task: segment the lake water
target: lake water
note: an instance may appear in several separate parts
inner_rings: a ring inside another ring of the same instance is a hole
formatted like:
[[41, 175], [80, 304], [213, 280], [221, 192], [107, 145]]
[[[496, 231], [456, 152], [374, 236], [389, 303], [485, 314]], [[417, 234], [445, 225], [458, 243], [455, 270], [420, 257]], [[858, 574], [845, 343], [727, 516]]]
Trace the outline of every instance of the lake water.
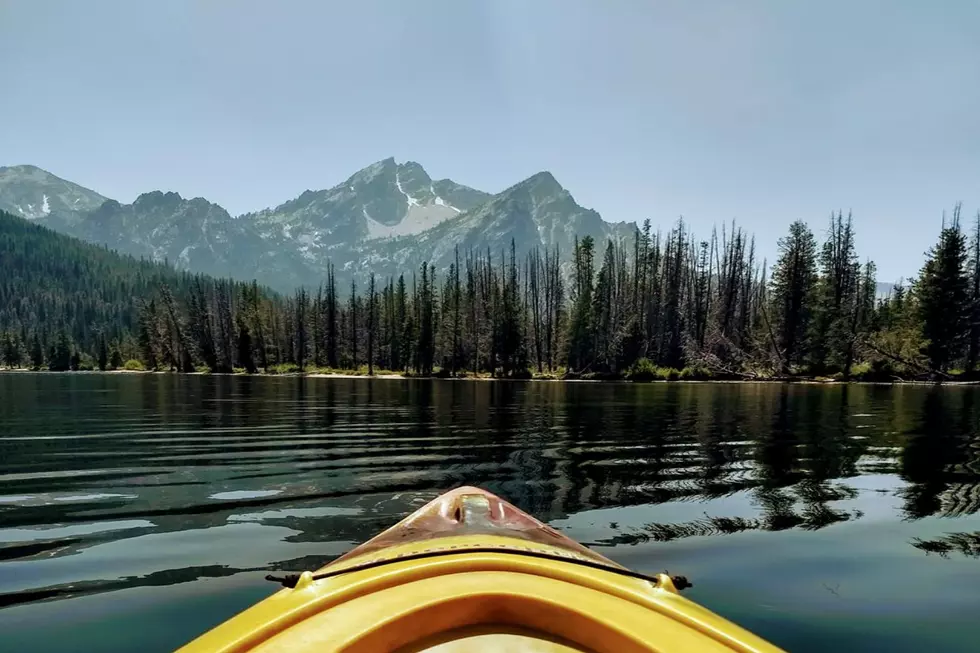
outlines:
[[270, 570], [315, 569], [447, 489], [466, 483], [485, 487], [622, 564], [643, 572], [686, 574], [696, 585], [684, 594], [791, 651], [976, 651], [980, 637], [980, 388], [731, 384], [591, 384], [13, 373], [0, 375], [0, 646], [11, 651], [166, 651], [174, 648], [278, 589], [262, 579]]

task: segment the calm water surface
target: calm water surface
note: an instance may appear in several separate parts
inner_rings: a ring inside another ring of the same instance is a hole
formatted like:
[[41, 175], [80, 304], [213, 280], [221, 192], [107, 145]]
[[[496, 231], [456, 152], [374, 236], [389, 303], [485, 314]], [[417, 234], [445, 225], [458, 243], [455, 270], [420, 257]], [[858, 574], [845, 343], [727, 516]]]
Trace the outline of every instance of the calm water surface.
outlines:
[[460, 484], [482, 485], [611, 558], [640, 571], [683, 573], [696, 583], [686, 595], [790, 650], [977, 651], [980, 631], [980, 389], [866, 386], [833, 387], [738, 384], [564, 384], [15, 373], [0, 375], [0, 631], [5, 651], [166, 651], [174, 648], [277, 589], [261, 578], [271, 570], [301, 570], [320, 566], [442, 492]]

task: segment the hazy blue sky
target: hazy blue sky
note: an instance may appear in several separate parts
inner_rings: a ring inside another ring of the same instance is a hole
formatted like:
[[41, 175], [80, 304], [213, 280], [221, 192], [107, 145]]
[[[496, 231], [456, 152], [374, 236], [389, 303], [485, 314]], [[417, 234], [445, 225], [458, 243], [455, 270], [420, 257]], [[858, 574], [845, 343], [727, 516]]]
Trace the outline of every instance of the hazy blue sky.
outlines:
[[0, 0], [0, 164], [32, 163], [124, 202], [155, 188], [210, 198], [236, 213], [281, 203], [307, 189], [333, 186], [361, 167], [386, 156], [420, 161], [431, 174], [495, 192], [539, 170], [549, 169], [577, 200], [611, 220], [651, 220], [665, 228], [682, 213], [702, 235], [715, 223], [736, 218], [757, 235], [762, 253], [770, 256], [791, 219], [804, 218], [821, 234], [831, 209], [854, 209], [861, 256], [877, 260], [882, 281], [915, 272], [940, 227], [942, 211], [961, 199], [970, 217], [980, 205], [980, 1], [644, 0], [301, 2]]

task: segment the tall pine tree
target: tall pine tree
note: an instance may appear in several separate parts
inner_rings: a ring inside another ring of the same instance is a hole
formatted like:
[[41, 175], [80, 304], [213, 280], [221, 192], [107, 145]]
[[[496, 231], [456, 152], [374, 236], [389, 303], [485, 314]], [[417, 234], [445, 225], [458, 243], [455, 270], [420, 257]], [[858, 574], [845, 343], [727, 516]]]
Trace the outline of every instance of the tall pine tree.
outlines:
[[957, 206], [951, 222], [943, 226], [938, 243], [927, 254], [928, 258], [922, 269], [916, 289], [919, 305], [919, 313], [923, 326], [923, 334], [927, 341], [926, 352], [931, 368], [944, 373], [961, 354], [969, 326], [970, 306], [969, 280], [966, 271], [966, 240], [959, 223], [959, 207]]
[[772, 306], [772, 326], [777, 340], [778, 358], [785, 374], [793, 367], [802, 364], [809, 355], [809, 338], [814, 306], [817, 279], [816, 242], [812, 233], [804, 222], [796, 221], [790, 227], [789, 234], [778, 241], [779, 257], [773, 269], [769, 295]]

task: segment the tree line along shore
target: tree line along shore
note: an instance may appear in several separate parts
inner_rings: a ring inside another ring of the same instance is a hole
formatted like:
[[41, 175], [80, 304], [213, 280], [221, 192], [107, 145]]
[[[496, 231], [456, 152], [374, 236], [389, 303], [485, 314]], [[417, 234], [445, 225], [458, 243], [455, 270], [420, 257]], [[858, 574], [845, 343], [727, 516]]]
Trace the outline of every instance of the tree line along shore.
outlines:
[[488, 378], [535, 378], [655, 380], [975, 380], [980, 347], [980, 215], [965, 229], [958, 205], [944, 221], [919, 275], [878, 297], [874, 262], [861, 260], [856, 250], [854, 220], [840, 211], [832, 215], [821, 239], [802, 221], [793, 222], [778, 243], [778, 258], [771, 266], [756, 257], [754, 238], [732, 222], [699, 240], [682, 220], [665, 232], [654, 232], [647, 221], [630, 241], [597, 243], [588, 237], [577, 240], [572, 253], [550, 250], [460, 251], [446, 271], [426, 264], [398, 276], [339, 282], [332, 266], [321, 285], [285, 296], [258, 285], [179, 272], [166, 265], [134, 259], [57, 234], [5, 213], [0, 217], [0, 363], [9, 368], [233, 373], [385, 375]]

